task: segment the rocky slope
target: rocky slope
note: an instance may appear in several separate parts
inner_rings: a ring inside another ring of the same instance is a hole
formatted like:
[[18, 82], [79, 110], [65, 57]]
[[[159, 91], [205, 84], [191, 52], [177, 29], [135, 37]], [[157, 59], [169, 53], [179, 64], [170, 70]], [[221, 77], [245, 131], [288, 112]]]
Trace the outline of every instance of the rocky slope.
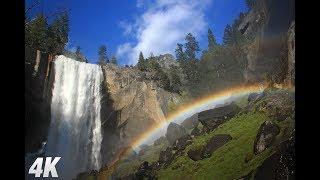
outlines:
[[145, 129], [164, 120], [168, 109], [168, 102], [176, 100], [177, 94], [169, 92], [160, 87], [155, 80], [150, 79], [151, 74], [147, 72], [140, 72], [137, 68], [127, 67], [120, 67], [112, 64], [108, 64], [102, 68], [105, 76], [104, 91], [105, 89], [105, 97], [102, 103], [103, 113], [102, 123], [104, 130], [104, 135], [102, 152], [104, 163], [109, 162], [121, 149], [126, 148], [139, 134], [143, 133]]
[[[144, 154], [136, 157], [128, 161], [121, 161], [106, 177], [113, 179], [140, 179], [144, 178], [151, 179], [241, 179], [293, 179], [295, 172], [294, 168], [295, 160], [294, 140], [295, 138], [295, 112], [294, 91], [277, 89], [268, 89], [262, 95], [248, 98], [247, 104], [238, 114], [233, 114], [232, 117], [210, 131], [205, 130], [206, 124], [200, 127], [201, 134], [195, 136], [185, 135], [180, 137], [172, 145], [165, 141], [148, 147]], [[223, 105], [214, 113], [216, 118], [219, 111], [223, 117]], [[99, 177], [106, 171], [102, 171], [96, 175], [87, 177]], [[226, 110], [229, 109], [227, 104]]]

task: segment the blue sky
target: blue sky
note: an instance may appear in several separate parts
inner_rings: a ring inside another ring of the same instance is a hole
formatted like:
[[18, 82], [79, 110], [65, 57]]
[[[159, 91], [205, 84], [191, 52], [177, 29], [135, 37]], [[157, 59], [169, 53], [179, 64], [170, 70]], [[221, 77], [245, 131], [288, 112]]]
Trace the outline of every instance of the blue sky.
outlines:
[[[166, 53], [174, 53], [176, 43], [184, 43], [183, 39], [188, 32], [193, 33], [199, 42], [201, 49], [205, 49], [207, 45], [207, 29], [211, 28], [219, 44], [222, 40], [223, 32], [226, 25], [232, 23], [239, 13], [247, 11], [244, 0], [121, 0], [40, 0], [40, 5], [35, 8], [30, 12], [29, 16], [33, 16], [37, 13], [42, 11], [46, 14], [50, 14], [62, 8], [68, 8], [70, 11], [70, 25], [69, 42], [66, 48], [73, 50], [79, 45], [82, 51], [90, 62], [94, 63], [98, 60], [97, 50], [99, 46], [103, 44], [107, 46], [109, 56], [116, 55], [121, 65], [128, 64], [136, 64], [138, 54], [141, 50], [147, 58], [151, 52], [156, 55]], [[26, 6], [28, 6], [37, 0], [26, 0]]]

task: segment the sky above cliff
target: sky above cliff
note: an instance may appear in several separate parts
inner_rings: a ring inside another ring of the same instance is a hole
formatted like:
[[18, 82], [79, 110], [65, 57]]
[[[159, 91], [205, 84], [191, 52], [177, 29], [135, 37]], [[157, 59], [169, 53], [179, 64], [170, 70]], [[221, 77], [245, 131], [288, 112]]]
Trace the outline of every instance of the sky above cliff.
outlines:
[[[170, 53], [174, 55], [174, 51], [177, 43], [184, 43], [185, 35], [190, 32], [194, 34], [200, 45], [200, 49], [204, 50], [207, 46], [207, 31], [210, 27], [219, 43], [221, 43], [225, 26], [232, 23], [239, 13], [247, 10], [244, 0], [128, 0], [124, 1], [114, 0], [40, 0], [40, 4], [36, 7], [27, 15], [32, 17], [36, 14], [43, 11], [45, 14], [49, 15], [60, 9], [65, 8], [69, 9], [70, 15], [70, 26], [69, 41], [67, 45], [68, 50], [75, 51], [76, 46], [80, 46], [83, 53], [91, 63], [96, 63], [98, 57], [97, 53], [99, 45], [106, 45], [107, 47], [109, 56], [115, 55], [121, 65], [130, 64], [135, 64], [138, 58], [138, 54], [141, 50], [147, 58], [151, 52], [155, 55]], [[26, 7], [28, 7], [37, 0], [25, 0]]]

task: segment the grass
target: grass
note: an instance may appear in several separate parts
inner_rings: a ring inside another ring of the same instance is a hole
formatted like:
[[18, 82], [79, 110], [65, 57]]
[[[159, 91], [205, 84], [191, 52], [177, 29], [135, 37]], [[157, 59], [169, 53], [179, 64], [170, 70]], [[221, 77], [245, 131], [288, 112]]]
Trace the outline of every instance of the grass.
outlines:
[[166, 149], [167, 146], [168, 148], [168, 143], [166, 140], [165, 143], [162, 143], [158, 145], [154, 146], [153, 145], [149, 147], [151, 149], [149, 149], [142, 155], [137, 158], [137, 159], [129, 161], [122, 161], [118, 164], [120, 165], [115, 169], [114, 174], [118, 177], [122, 177], [126, 176], [135, 172], [142, 163], [142, 162], [147, 161], [150, 163], [152, 163], [158, 161], [159, 157], [161, 151]]
[[[159, 179], [236, 179], [248, 174], [259, 166], [266, 158], [272, 154], [272, 149], [268, 149], [257, 155], [253, 155], [253, 144], [258, 130], [261, 124], [269, 118], [263, 113], [255, 112], [257, 113], [250, 113], [237, 116], [219, 127], [214, 131], [208, 134], [196, 138], [193, 144], [187, 147], [184, 152], [184, 155], [177, 158], [173, 162], [168, 168], [160, 170], [158, 174]], [[233, 138], [233, 139], [213, 153], [211, 157], [198, 161], [191, 160], [187, 155], [188, 150], [199, 148], [205, 145], [208, 140], [216, 134], [230, 134]], [[245, 163], [245, 159], [249, 157], [249, 162]]]

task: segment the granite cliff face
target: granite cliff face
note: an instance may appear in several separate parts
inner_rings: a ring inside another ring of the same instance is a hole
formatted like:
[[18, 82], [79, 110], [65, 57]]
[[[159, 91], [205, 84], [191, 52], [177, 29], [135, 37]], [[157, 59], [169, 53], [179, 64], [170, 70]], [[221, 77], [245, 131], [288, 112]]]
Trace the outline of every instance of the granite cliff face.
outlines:
[[153, 125], [165, 120], [165, 116], [167, 113], [169, 101], [176, 101], [178, 95], [167, 91], [163, 89], [154, 81], [149, 78], [151, 75], [147, 72], [142, 72], [136, 68], [126, 67], [119, 67], [112, 64], [108, 64], [102, 67], [105, 79], [104, 84], [105, 97], [102, 103], [102, 125], [104, 129], [104, 134], [102, 149], [103, 161], [106, 163], [114, 158], [114, 155], [118, 153], [122, 148], [126, 148], [137, 136]]
[[239, 25], [238, 29], [250, 42], [244, 46], [247, 58], [247, 67], [244, 75], [247, 82], [255, 82], [265, 80], [267, 73], [273, 77], [267, 77], [275, 82], [280, 83], [287, 79], [293, 80], [289, 77], [288, 71], [294, 72], [294, 62], [291, 60], [294, 59], [294, 21], [295, 17], [294, 0], [288, 0], [281, 1], [273, 0], [257, 0], [255, 5], [247, 14]]

